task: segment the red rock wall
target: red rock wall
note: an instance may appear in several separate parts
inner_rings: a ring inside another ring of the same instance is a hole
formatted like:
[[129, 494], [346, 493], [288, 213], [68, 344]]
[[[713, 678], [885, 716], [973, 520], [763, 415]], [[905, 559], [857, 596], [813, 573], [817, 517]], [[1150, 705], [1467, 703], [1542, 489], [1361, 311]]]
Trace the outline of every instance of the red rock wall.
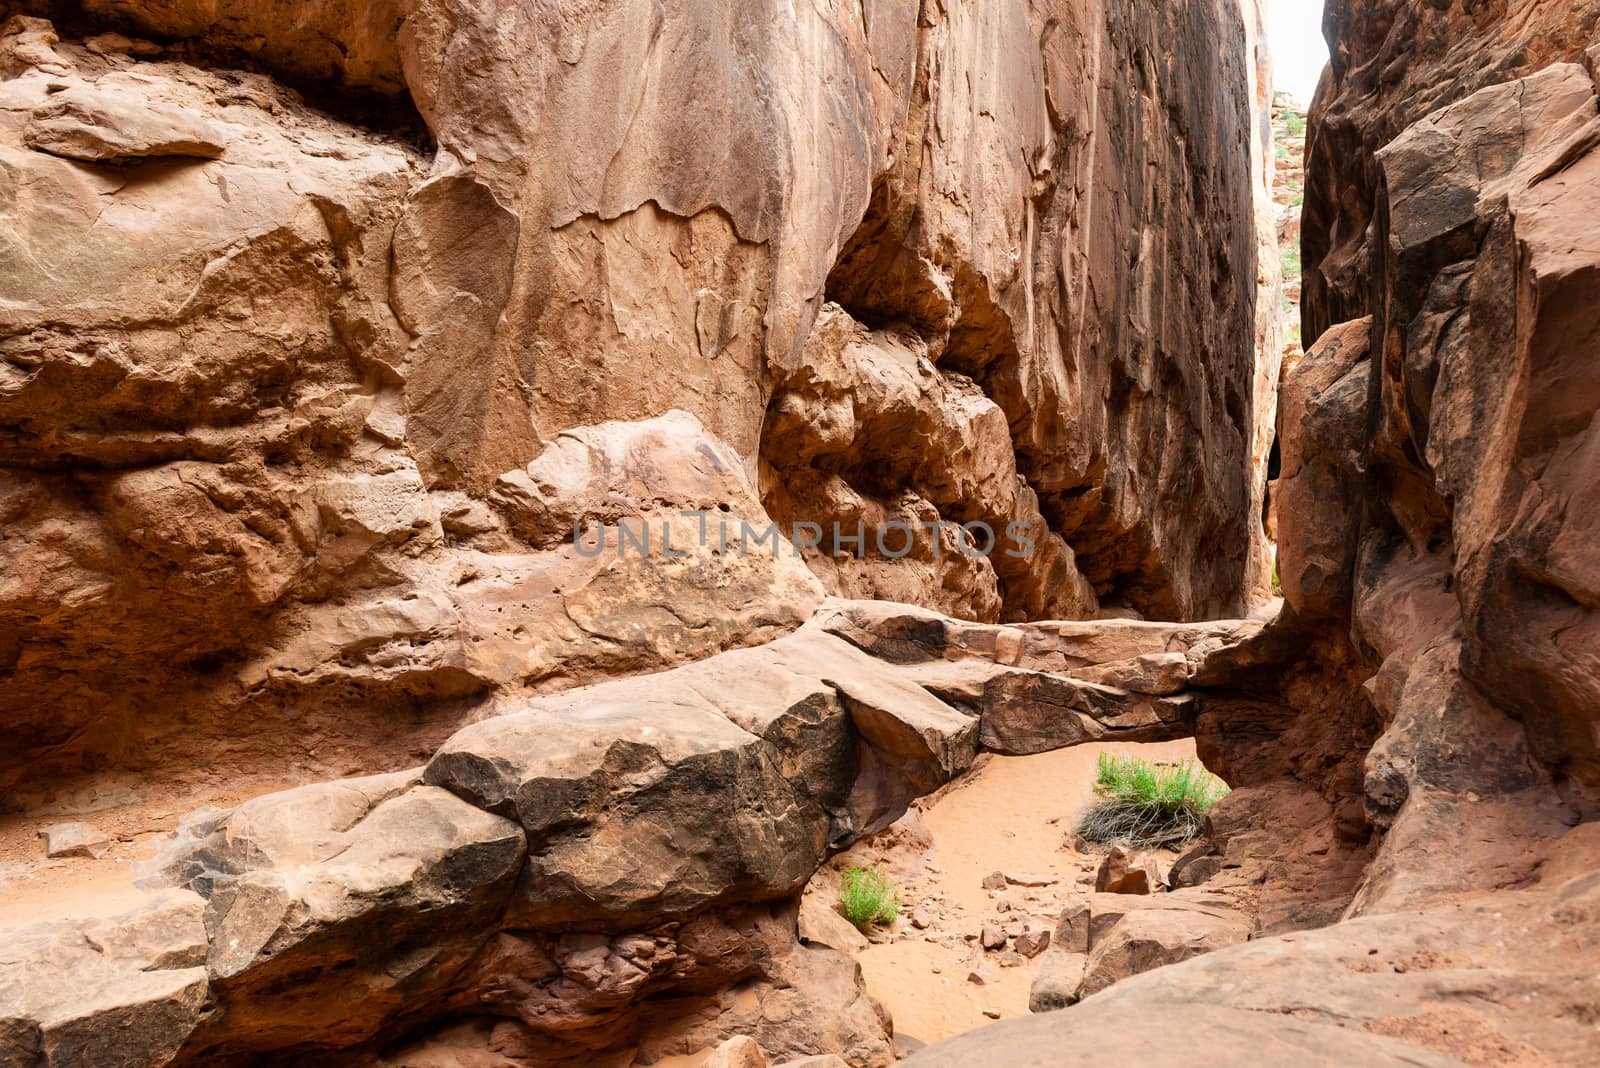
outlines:
[[1280, 411], [1281, 477], [1275, 494], [1285, 608], [1235, 682], [1270, 663], [1255, 692], [1275, 689], [1282, 703], [1218, 705], [1204, 727], [1213, 757], [1252, 782], [1288, 777], [1314, 784], [1334, 807], [1341, 834], [1360, 842], [1363, 821], [1381, 833], [1355, 910], [1392, 908], [1463, 890], [1497, 888], [1535, 879], [1539, 852], [1600, 809], [1600, 630], [1596, 517], [1600, 251], [1595, 224], [1600, 163], [1600, 109], [1596, 95], [1595, 5], [1419, 5], [1371, 2], [1329, 8], [1335, 66], [1318, 91], [1309, 131], [1305, 322], [1328, 327], [1284, 383]]
[[[1237, 10], [1222, 0], [1153, 5], [868, 3], [513, 5], [437, 0], [302, 5], [91, 0], [83, 5], [30, 4], [0, 35], [0, 131], [11, 190], [0, 253], [11, 286], [0, 319], [0, 519], [10, 572], [0, 590], [0, 733], [10, 774], [51, 761], [197, 765], [223, 745], [326, 776], [429, 744], [473, 702], [690, 660], [795, 627], [825, 591], [899, 598], [982, 620], [1090, 616], [1105, 608], [1175, 619], [1230, 614], [1243, 604], [1254, 521], [1248, 470], [1256, 421], [1250, 68]], [[669, 518], [683, 507], [712, 507], [736, 522], [803, 519], [875, 532], [892, 521], [1020, 524], [1037, 546], [1026, 559], [966, 557], [948, 527], [901, 559], [796, 559], [588, 560], [571, 543], [572, 523]]]

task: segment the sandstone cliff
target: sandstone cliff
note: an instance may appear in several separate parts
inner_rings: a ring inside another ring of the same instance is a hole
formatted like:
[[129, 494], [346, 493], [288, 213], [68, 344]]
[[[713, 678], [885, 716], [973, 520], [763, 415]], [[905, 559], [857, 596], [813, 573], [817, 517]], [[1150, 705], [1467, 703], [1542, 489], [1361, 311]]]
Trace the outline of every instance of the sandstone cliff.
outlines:
[[1584, 965], [1600, 929], [1597, 907], [1597, 656], [1594, 419], [1600, 398], [1593, 379], [1600, 257], [1594, 226], [1600, 161], [1600, 53], [1595, 5], [1409, 3], [1387, 0], [1332, 0], [1325, 23], [1334, 57], [1311, 110], [1307, 162], [1304, 322], [1320, 335], [1284, 381], [1279, 403], [1281, 474], [1273, 491], [1284, 611], [1255, 637], [1210, 659], [1191, 681], [1205, 691], [1196, 733], [1208, 765], [1242, 786], [1216, 809], [1223, 823], [1236, 826], [1241, 807], [1257, 806], [1259, 834], [1321, 828], [1307, 891], [1320, 920], [1297, 905], [1283, 930], [1333, 923], [1320, 931], [1266, 938], [1133, 978], [1059, 1015], [997, 1027], [911, 1058], [916, 1065], [1023, 1064], [1066, 1036], [1143, 1057], [1151, 1043], [1127, 1035], [1154, 1014], [1184, 1022], [1222, 1061], [1313, 1056], [1380, 1064], [1586, 1063], [1594, 1047], [1585, 1019], [1600, 996]]
[[[424, 754], [476, 702], [690, 660], [793, 629], [825, 593], [896, 598], [978, 620], [1092, 617], [1103, 608], [1174, 620], [1237, 614], [1247, 597], [1244, 546], [1259, 543], [1258, 499], [1247, 464], [1271, 418], [1253, 360], [1257, 250], [1250, 173], [1261, 153], [1239, 13], [1221, 0], [1145, 6], [941, 3], [482, 5], [446, 0], [314, 5], [91, 2], [31, 5], [4, 24], [0, 119], [7, 178], [0, 382], [0, 516], [9, 564], [0, 603], [5, 780], [84, 766], [187, 767], [217, 752], [328, 776]], [[825, 535], [803, 555], [706, 568], [691, 560], [590, 559], [574, 551], [574, 525], [655, 521], [705, 507], [750, 524], [816, 522]], [[968, 556], [959, 523], [1021, 530], [1037, 548], [1024, 558]], [[917, 528], [908, 556], [879, 550], [877, 537], [894, 520]], [[836, 558], [833, 526], [865, 533], [863, 555]]]
[[[1277, 391], [1275, 301], [1260, 11], [1228, 0], [780, 3], [86, 1], [8, 5], [0, 26], [0, 528], [0, 780], [22, 821], [63, 795], [186, 809], [132, 910], [75, 908], [9, 931], [0, 973], [0, 1065], [400, 1065], [649, 1063], [743, 1034], [782, 1058], [841, 1053], [857, 1068], [891, 1063], [893, 1029], [850, 958], [801, 936], [799, 895], [818, 867], [992, 754], [1031, 754], [1094, 740], [1192, 738], [1235, 790], [1212, 814], [1202, 873], [1249, 889], [1250, 915], [1211, 916], [1235, 945], [1118, 982], [1077, 1005], [925, 1051], [913, 1064], [1053, 1064], [1076, 1042], [1151, 1064], [1312, 1057], [1373, 1064], [1581, 1063], [1592, 1050], [1600, 905], [1600, 691], [1594, 438], [1600, 124], [1595, 5], [1333, 2], [1328, 22], [1336, 59], [1314, 105], [1307, 155], [1305, 325], [1322, 333]], [[1267, 583], [1260, 514], [1277, 400], [1279, 615], [1268, 624], [1235, 619]], [[1031, 554], [971, 556], [963, 524], [1024, 531]], [[734, 548], [703, 531], [763, 529], [815, 523], [817, 538]], [[904, 555], [878, 542], [897, 523], [914, 531]]]

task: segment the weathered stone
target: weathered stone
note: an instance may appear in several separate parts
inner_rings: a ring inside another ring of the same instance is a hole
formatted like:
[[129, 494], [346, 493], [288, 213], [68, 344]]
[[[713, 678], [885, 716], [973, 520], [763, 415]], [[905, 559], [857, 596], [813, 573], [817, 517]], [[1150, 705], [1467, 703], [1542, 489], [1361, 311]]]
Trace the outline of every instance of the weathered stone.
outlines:
[[70, 822], [49, 826], [38, 833], [44, 838], [46, 855], [51, 858], [72, 857], [88, 857], [98, 859], [109, 851], [111, 842], [105, 832], [92, 824], [81, 822]]
[[[1160, 1013], [1160, 1034], [1151, 1032], [1149, 1010], [1105, 1010], [1084, 1021], [1073, 1010], [1002, 1022], [926, 1048], [902, 1062], [912, 1068], [991, 1068], [1053, 1063], [1047, 1059], [1069, 1044], [1095, 1050], [1097, 1056], [1175, 1068], [1192, 1059], [1192, 1048], [1204, 1048], [1226, 1062], [1247, 1063], [1260, 1058], [1298, 1062], [1317, 1058], [1389, 1068], [1453, 1068], [1461, 1061], [1394, 1040], [1325, 1023], [1297, 1020], [1293, 1016], [1199, 1006], [1185, 1006]], [[1173, 1045], [1172, 1034], [1184, 1035], [1185, 1050]]]
[[702, 1063], [703, 1068], [767, 1068], [768, 1062], [759, 1045], [752, 1039], [746, 1036], [736, 1036], [719, 1045]]
[[1247, 917], [1218, 911], [1177, 908], [1133, 909], [1115, 922], [1103, 936], [1097, 936], [1084, 967], [1084, 974], [1078, 998], [1088, 997], [1127, 977], [1246, 941], [1253, 927]]
[[104, 918], [51, 921], [8, 929], [0, 974], [0, 1058], [5, 1064], [95, 1068], [170, 1063], [194, 1032], [208, 1003], [204, 902], [191, 892], [168, 890], [129, 912]]
[[1095, 893], [1149, 894], [1161, 889], [1164, 883], [1157, 858], [1149, 854], [1136, 854], [1122, 846], [1113, 846], [1103, 859], [1096, 873], [1095, 884]]
[[[368, 1037], [400, 1013], [441, 993], [487, 937], [505, 908], [524, 856], [524, 836], [516, 824], [477, 809], [434, 787], [413, 785], [415, 774], [402, 774], [301, 788], [248, 801], [192, 850], [185, 872], [192, 886], [204, 893], [211, 994], [224, 1006], [193, 1039], [196, 1048], [222, 1050], [287, 1048], [321, 1035], [346, 1044]], [[317, 976], [339, 973], [342, 990], [360, 992], [359, 1005], [329, 998]]]
[[1006, 871], [1003, 875], [1004, 884], [1028, 888], [1044, 887], [1053, 885], [1059, 881], [1056, 877], [1034, 873]]
[[[839, 913], [836, 907], [820, 893], [807, 893], [802, 898], [798, 918], [798, 934], [801, 941], [818, 944], [849, 954], [865, 949], [869, 943], [866, 937]], [[915, 927], [915, 915], [912, 920]]]
[[173, 102], [130, 104], [126, 92], [119, 92], [120, 77], [111, 74], [93, 86], [78, 84], [51, 95], [45, 103], [35, 108], [23, 133], [23, 143], [37, 150], [72, 159], [96, 162], [155, 156], [211, 158], [222, 156], [225, 139], [218, 127]]
[[1050, 944], [1051, 932], [1047, 930], [1035, 932], [1026, 932], [1016, 937], [1014, 944], [1016, 952], [1026, 958], [1034, 958], [1046, 950]]

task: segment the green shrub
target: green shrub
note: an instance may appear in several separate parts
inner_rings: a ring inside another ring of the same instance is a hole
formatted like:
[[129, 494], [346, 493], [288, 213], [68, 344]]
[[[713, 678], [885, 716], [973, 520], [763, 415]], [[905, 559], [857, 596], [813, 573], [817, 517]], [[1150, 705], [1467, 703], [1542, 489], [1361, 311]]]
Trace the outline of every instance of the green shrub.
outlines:
[[885, 874], [873, 868], [849, 867], [844, 870], [839, 893], [840, 908], [846, 919], [863, 932], [874, 923], [887, 925], [893, 922], [899, 913], [900, 901], [898, 890]]
[[1181, 845], [1201, 833], [1204, 815], [1229, 791], [1225, 784], [1191, 759], [1174, 766], [1157, 767], [1137, 758], [1101, 754], [1094, 791], [1101, 799], [1080, 824], [1079, 832], [1088, 840], [1105, 843], [1123, 843], [1146, 848]]
[[1304, 135], [1306, 128], [1306, 119], [1303, 114], [1290, 110], [1285, 113], [1284, 121], [1287, 132], [1290, 136], [1297, 137]]

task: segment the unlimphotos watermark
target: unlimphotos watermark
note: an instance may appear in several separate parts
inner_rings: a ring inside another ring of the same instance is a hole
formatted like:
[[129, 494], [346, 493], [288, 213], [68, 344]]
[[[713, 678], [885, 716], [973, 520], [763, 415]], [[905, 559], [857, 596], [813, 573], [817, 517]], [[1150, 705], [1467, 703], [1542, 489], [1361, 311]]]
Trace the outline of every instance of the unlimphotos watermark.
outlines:
[[1010, 522], [999, 536], [992, 525], [982, 521], [960, 523], [944, 520], [910, 522], [892, 518], [870, 529], [859, 519], [853, 529], [834, 521], [826, 525], [810, 521], [756, 524], [744, 519], [735, 520], [708, 510], [685, 510], [677, 515], [698, 520], [687, 543], [673, 544], [673, 525], [667, 520], [634, 524], [598, 522], [585, 526], [581, 518], [574, 521], [573, 537], [577, 554], [590, 559], [609, 552], [619, 557], [634, 555], [682, 558], [691, 555], [691, 548], [715, 548], [718, 554], [743, 556], [766, 555], [776, 558], [784, 551], [796, 556], [811, 548], [825, 548], [835, 556], [865, 557], [872, 548], [879, 557], [894, 560], [909, 556], [917, 546], [920, 534], [925, 534], [931, 555], [940, 557], [945, 547], [945, 532], [952, 532], [956, 552], [969, 557], [987, 557], [997, 552], [1017, 560], [1030, 556], [1036, 547], [1028, 523]]

